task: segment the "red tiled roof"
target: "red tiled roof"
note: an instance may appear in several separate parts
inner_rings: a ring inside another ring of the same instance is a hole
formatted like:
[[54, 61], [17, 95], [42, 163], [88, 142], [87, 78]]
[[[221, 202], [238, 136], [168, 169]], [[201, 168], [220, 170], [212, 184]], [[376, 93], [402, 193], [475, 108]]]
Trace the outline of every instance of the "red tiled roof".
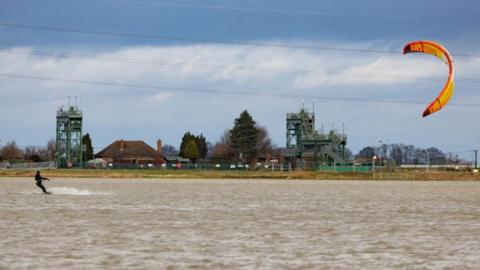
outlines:
[[[135, 141], [117, 140], [96, 154], [95, 157], [100, 158], [111, 158], [115, 159], [130, 158], [141, 158], [160, 159], [164, 160], [163, 155], [147, 144], [142, 141]], [[123, 149], [121, 148], [123, 143]]]

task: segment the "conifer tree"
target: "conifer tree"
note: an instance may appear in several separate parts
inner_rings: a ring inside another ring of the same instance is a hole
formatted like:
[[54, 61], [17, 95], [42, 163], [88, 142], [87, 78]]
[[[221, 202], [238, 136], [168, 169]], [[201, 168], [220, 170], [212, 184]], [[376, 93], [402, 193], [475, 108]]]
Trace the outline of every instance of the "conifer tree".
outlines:
[[93, 150], [92, 141], [88, 132], [86, 135], [82, 136], [82, 145], [85, 145], [85, 148], [83, 154], [83, 161], [87, 161], [93, 159]]
[[185, 148], [184, 155], [185, 155], [184, 157], [188, 158], [193, 161], [191, 162], [196, 162], [200, 155], [198, 148], [195, 142], [195, 140], [190, 140], [187, 144]]
[[190, 141], [194, 141], [196, 146], [199, 153], [199, 157], [197, 158], [204, 158], [207, 156], [208, 150], [207, 143], [205, 138], [202, 133], [199, 137], [189, 132], [186, 132], [182, 138], [182, 141], [180, 146], [179, 155], [183, 157], [187, 157], [185, 153], [186, 149], [187, 146]]
[[199, 157], [203, 159], [207, 156], [208, 150], [207, 141], [206, 143], [206, 138], [205, 138], [202, 133], [200, 136], [196, 136], [195, 138], [195, 142], [197, 146], [200, 155]]
[[190, 141], [195, 139], [195, 136], [188, 131], [189, 132], [186, 132], [182, 138], [181, 145], [180, 143], [179, 155], [182, 157], [186, 157], [185, 154], [186, 147], [189, 142]]
[[254, 157], [257, 151], [257, 130], [255, 126], [255, 122], [249, 113], [245, 110], [240, 114], [239, 118], [235, 119], [234, 126], [230, 131], [230, 135], [231, 147], [236, 150], [239, 159], [244, 162], [249, 161]]

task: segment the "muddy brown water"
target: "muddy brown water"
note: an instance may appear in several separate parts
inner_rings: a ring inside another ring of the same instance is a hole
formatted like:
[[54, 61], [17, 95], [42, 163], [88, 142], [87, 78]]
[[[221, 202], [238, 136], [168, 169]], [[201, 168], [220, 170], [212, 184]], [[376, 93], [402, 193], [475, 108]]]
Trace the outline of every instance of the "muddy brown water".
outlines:
[[55, 179], [45, 184], [54, 195], [42, 195], [32, 179], [16, 179], [0, 178], [0, 269], [480, 269], [480, 182], [334, 181], [238, 180], [149, 180], [125, 179]]

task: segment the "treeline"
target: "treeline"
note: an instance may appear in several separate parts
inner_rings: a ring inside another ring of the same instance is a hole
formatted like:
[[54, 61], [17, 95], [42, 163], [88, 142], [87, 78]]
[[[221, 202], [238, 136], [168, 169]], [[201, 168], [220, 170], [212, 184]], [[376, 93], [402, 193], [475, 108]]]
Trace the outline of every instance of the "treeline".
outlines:
[[[56, 141], [52, 138], [47, 142], [45, 146], [30, 146], [22, 147], [18, 146], [15, 141], [7, 142], [6, 145], [0, 148], [0, 162], [7, 161], [11, 163], [32, 162], [40, 162], [55, 161], [56, 145]], [[85, 151], [83, 153], [83, 160], [89, 160], [93, 158], [93, 148], [90, 136], [88, 133], [82, 137], [82, 143], [85, 147]]]
[[378, 159], [382, 159], [385, 161], [389, 161], [394, 162], [395, 165], [423, 165], [427, 164], [434, 165], [438, 165], [458, 163], [465, 163], [466, 161], [458, 158], [458, 156], [443, 152], [435, 147], [423, 148], [418, 148], [412, 145], [398, 144], [383, 144], [379, 146], [369, 146], [362, 149], [354, 158], [358, 160], [371, 160], [374, 156]]
[[55, 148], [56, 144], [54, 139], [52, 139], [47, 142], [46, 146], [42, 147], [36, 146], [28, 146], [23, 149], [18, 146], [15, 141], [7, 142], [5, 146], [0, 149], [0, 161], [8, 161], [11, 163], [23, 162], [26, 161], [32, 162], [55, 161]]
[[273, 145], [266, 128], [257, 124], [249, 113], [246, 110], [241, 113], [239, 117], [235, 119], [233, 127], [224, 131], [224, 133], [218, 141], [214, 144], [207, 142], [203, 134], [195, 135], [189, 132], [185, 133], [180, 144], [180, 148], [178, 151], [173, 145], [166, 145], [161, 148], [164, 155], [178, 155], [196, 162], [202, 161], [207, 162], [233, 162], [254, 163], [259, 157], [274, 156], [280, 155], [280, 150]]
[[[161, 152], [166, 156], [180, 156], [188, 159], [195, 163], [226, 163], [239, 162], [252, 164], [259, 159], [268, 159], [268, 157], [281, 157], [281, 149], [273, 145], [267, 129], [256, 122], [249, 113], [245, 110], [235, 119], [232, 127], [224, 132], [217, 142], [213, 144], [207, 141], [203, 134], [197, 135], [193, 134], [189, 131], [185, 133], [181, 140], [179, 149], [171, 145], [164, 145]], [[458, 159], [456, 155], [447, 154], [434, 147], [423, 149], [412, 145], [398, 144], [383, 144], [379, 146], [369, 146], [362, 149], [354, 156], [347, 147], [345, 156], [348, 160], [371, 161], [374, 156], [382, 162], [389, 162], [396, 165], [414, 165], [464, 163], [468, 161]], [[0, 149], [0, 162], [5, 160], [11, 162], [31, 162], [54, 161], [56, 144], [54, 139], [50, 139], [45, 147], [28, 146], [22, 149], [16, 145], [15, 141], [9, 142]], [[82, 159], [86, 161], [94, 158], [92, 141], [88, 132], [82, 139], [82, 144], [85, 148]]]
[[[194, 161], [203, 160], [217, 163], [220, 162], [239, 162], [252, 163], [260, 157], [279, 157], [281, 154], [281, 149], [273, 145], [266, 128], [257, 124], [248, 112], [244, 110], [234, 122], [233, 127], [224, 131], [220, 139], [214, 144], [208, 143], [202, 135], [196, 136], [188, 132], [183, 136], [179, 152], [173, 146], [167, 145], [164, 148], [164, 154], [176, 154]], [[382, 162], [390, 162], [390, 164], [401, 165], [407, 164], [412, 165], [422, 165], [426, 164], [437, 165], [457, 163], [463, 163], [468, 162], [460, 159], [455, 155], [449, 155], [434, 147], [430, 147], [425, 149], [416, 147], [412, 145], [398, 144], [383, 144], [379, 146], [369, 146], [362, 149], [354, 156], [347, 147], [345, 157], [349, 160], [372, 161], [374, 156]], [[196, 145], [199, 149], [194, 149]]]

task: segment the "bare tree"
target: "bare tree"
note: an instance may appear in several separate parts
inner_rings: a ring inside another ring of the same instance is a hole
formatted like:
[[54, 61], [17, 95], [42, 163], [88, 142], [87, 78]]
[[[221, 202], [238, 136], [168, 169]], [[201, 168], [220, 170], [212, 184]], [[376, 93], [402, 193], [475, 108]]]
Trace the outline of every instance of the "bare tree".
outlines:
[[46, 160], [49, 161], [55, 161], [56, 149], [56, 140], [53, 138], [51, 138], [47, 143], [47, 153]]
[[4, 160], [13, 161], [18, 160], [22, 160], [23, 156], [23, 151], [17, 146], [15, 141], [11, 141], [13, 142], [9, 142], [1, 149], [0, 154]]
[[234, 160], [235, 156], [237, 155], [235, 149], [234, 150], [231, 146], [230, 135], [230, 130], [227, 129], [216, 144], [212, 146], [212, 158], [213, 160], [224, 161], [230, 161]]
[[24, 151], [24, 160], [35, 162], [38, 162], [43, 161], [42, 158], [40, 154], [40, 148], [35, 146], [27, 146]]
[[354, 156], [351, 150], [347, 147], [346, 149], [345, 147], [345, 155], [344, 157], [346, 161], [350, 161], [354, 159]]
[[426, 149], [427, 157], [428, 164], [437, 165], [441, 165], [446, 164], [447, 158], [445, 154], [441, 151], [438, 149], [434, 147], [429, 147], [431, 148]]
[[406, 156], [405, 157], [404, 148], [403, 149], [402, 145], [396, 144], [392, 144], [390, 147], [391, 150], [390, 151], [389, 159], [393, 160], [397, 165], [402, 165]]
[[411, 145], [408, 145], [406, 146], [402, 144], [400, 145], [403, 146], [404, 157], [402, 162], [404, 162], [401, 164], [414, 164], [416, 159], [416, 150], [415, 146]]
[[355, 157], [356, 159], [371, 160], [376, 153], [376, 151], [375, 147], [369, 147], [371, 146], [367, 147], [366, 147], [359, 151], [359, 152]]
[[37, 152], [42, 162], [43, 161], [48, 161], [48, 151], [46, 147], [42, 147], [37, 149]]
[[223, 144], [231, 144], [230, 135], [230, 130], [226, 129], [228, 130], [225, 130], [223, 135], [221, 137], [218, 143]]
[[359, 152], [356, 157], [370, 160], [374, 153], [383, 159], [388, 159], [394, 161], [396, 165], [409, 164], [417, 165], [430, 164], [444, 164], [447, 162], [447, 158], [445, 154], [441, 151], [435, 147], [431, 147], [427, 149], [417, 148], [413, 145], [395, 144], [384, 144], [379, 147], [366, 147]]
[[257, 131], [257, 147], [256, 145], [257, 153], [257, 157], [258, 155], [267, 154], [271, 154], [273, 148], [271, 140], [269, 136], [269, 132], [268, 131], [265, 127], [257, 125], [256, 127]]
[[166, 144], [167, 145], [162, 146], [162, 154], [166, 156], [178, 156], [179, 154], [179, 150], [174, 147], [174, 146]]

